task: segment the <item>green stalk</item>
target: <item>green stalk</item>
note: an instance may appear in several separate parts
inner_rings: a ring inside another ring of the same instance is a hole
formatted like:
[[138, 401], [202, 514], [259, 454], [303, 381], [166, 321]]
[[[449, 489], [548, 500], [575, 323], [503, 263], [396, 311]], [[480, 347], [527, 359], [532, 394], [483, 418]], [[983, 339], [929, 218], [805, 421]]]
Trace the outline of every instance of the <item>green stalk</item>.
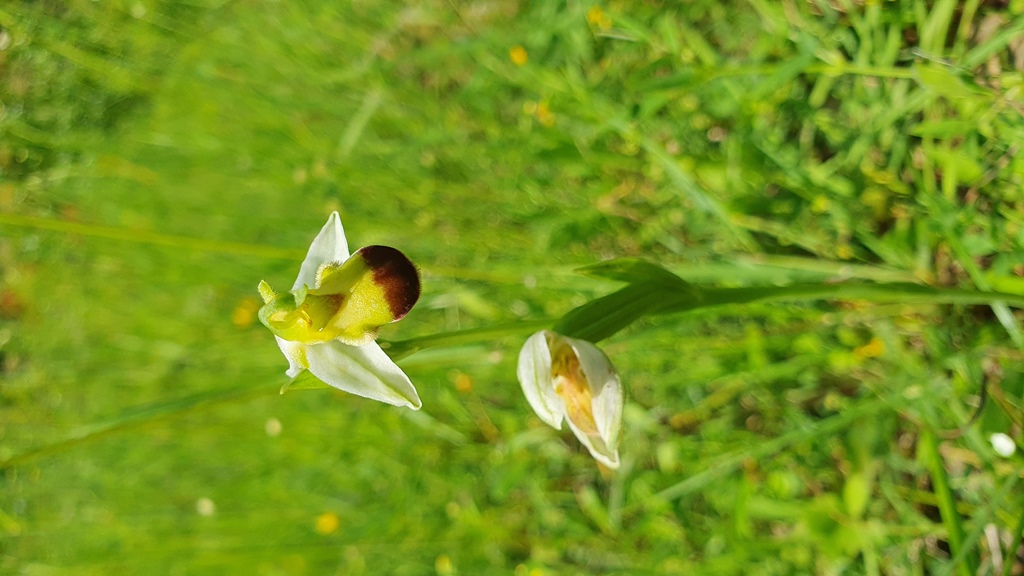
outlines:
[[555, 322], [551, 319], [539, 319], [527, 321], [500, 324], [486, 327], [439, 333], [397, 341], [387, 342], [381, 342], [381, 346], [395, 362], [422, 350], [430, 348], [459, 346], [484, 341], [490, 341], [503, 336], [528, 334], [550, 326]]
[[796, 300], [817, 300], [828, 299], [917, 304], [923, 305], [931, 304], [987, 305], [1000, 301], [1019, 308], [1024, 308], [1024, 296], [1015, 294], [987, 292], [950, 288], [937, 288], [909, 283], [868, 284], [864, 283], [814, 283], [775, 287], [724, 288], [700, 289], [696, 295], [689, 293], [677, 295], [661, 309], [658, 313], [672, 313], [707, 307], [758, 302]]

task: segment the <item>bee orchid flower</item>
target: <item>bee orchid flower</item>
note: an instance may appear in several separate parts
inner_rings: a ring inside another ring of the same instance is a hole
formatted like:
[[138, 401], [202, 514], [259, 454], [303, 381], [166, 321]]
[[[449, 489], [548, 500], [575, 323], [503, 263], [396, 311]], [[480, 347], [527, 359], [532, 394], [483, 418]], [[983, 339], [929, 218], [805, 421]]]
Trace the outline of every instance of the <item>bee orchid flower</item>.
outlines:
[[306, 369], [324, 383], [349, 393], [395, 405], [419, 409], [422, 402], [408, 377], [374, 341], [381, 325], [399, 320], [406, 315], [419, 298], [420, 286], [418, 271], [405, 255], [396, 249], [384, 246], [366, 246], [350, 255], [340, 217], [335, 211], [312, 242], [291, 292], [274, 292], [264, 280], [258, 287], [265, 304], [259, 312], [260, 321], [271, 330], [289, 363], [286, 374], [293, 378]]
[[592, 343], [545, 330], [534, 334], [526, 341], [519, 355], [517, 375], [527, 400], [535, 412], [543, 421], [556, 429], [561, 429], [563, 420], [567, 421], [571, 430], [597, 461], [614, 470], [619, 467], [618, 445], [624, 401], [624, 394], [620, 379], [608, 358]]

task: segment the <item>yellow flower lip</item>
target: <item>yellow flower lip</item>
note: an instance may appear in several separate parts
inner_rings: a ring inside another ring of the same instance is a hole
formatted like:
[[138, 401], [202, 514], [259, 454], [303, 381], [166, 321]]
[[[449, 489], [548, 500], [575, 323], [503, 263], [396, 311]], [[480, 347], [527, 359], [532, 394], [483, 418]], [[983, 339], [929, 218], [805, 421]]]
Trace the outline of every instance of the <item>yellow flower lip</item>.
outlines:
[[565, 416], [587, 435], [599, 434], [593, 411], [593, 400], [589, 383], [575, 351], [564, 339], [549, 332], [546, 334], [552, 360], [551, 376], [555, 393], [563, 400], [565, 407]]
[[380, 326], [400, 320], [408, 313], [420, 297], [420, 281], [416, 266], [400, 251], [392, 247], [372, 245], [362, 248], [342, 263], [328, 262], [318, 267], [314, 288], [303, 287], [286, 294], [273, 294], [259, 313], [260, 320], [276, 335], [285, 340], [310, 344], [339, 340], [347, 344], [358, 346], [373, 341]]
[[400, 251], [392, 247], [377, 245], [370, 245], [357, 250], [353, 257], [361, 257], [372, 271], [374, 283], [378, 285], [395, 321], [402, 319], [412, 308], [418, 300], [421, 292], [419, 273], [414, 264]]

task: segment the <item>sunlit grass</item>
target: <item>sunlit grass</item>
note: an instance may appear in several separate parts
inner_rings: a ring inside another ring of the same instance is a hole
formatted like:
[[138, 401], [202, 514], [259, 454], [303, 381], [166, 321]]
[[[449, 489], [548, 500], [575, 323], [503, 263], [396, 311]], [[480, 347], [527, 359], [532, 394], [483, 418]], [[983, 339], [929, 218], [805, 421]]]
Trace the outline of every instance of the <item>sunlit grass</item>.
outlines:
[[[1024, 167], [1021, 105], [1024, 5], [1004, 3], [901, 0], [897, 2], [691, 2], [679, 4], [347, 3], [15, 2], [0, 8], [0, 476], [0, 571], [13, 573], [466, 574], [1011, 574], [1022, 535], [1021, 452], [1003, 459], [990, 448], [989, 435], [1002, 431], [1021, 444], [1024, 409], [1020, 299], [1024, 297]], [[279, 394], [286, 365], [270, 335], [254, 319], [257, 281], [289, 286], [310, 237], [335, 209], [354, 242], [397, 246], [422, 267], [425, 293], [414, 311], [380, 335], [417, 385], [425, 407], [415, 414], [324, 389]], [[515, 379], [515, 357], [525, 336], [623, 285], [573, 270], [621, 256], [656, 261], [709, 295], [751, 295], [722, 306], [645, 315], [601, 342], [628, 389], [619, 472], [601, 471], [568, 432], [552, 431], [531, 414]], [[817, 285], [815, 297], [760, 301], [761, 288]], [[976, 291], [1013, 295], [991, 307]]]

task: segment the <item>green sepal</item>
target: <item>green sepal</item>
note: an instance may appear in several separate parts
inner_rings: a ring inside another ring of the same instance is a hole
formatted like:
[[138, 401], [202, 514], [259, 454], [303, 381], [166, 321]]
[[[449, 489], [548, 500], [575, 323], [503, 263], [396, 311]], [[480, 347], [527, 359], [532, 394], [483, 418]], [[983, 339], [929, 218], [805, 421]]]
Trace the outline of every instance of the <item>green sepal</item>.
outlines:
[[264, 304], [268, 304], [274, 300], [276, 296], [276, 294], [270, 286], [265, 280], [261, 280], [258, 286], [258, 289]]
[[283, 385], [280, 389], [280, 394], [297, 390], [309, 390], [329, 388], [332, 387], [315, 376], [307, 370], [303, 370], [300, 374]]

